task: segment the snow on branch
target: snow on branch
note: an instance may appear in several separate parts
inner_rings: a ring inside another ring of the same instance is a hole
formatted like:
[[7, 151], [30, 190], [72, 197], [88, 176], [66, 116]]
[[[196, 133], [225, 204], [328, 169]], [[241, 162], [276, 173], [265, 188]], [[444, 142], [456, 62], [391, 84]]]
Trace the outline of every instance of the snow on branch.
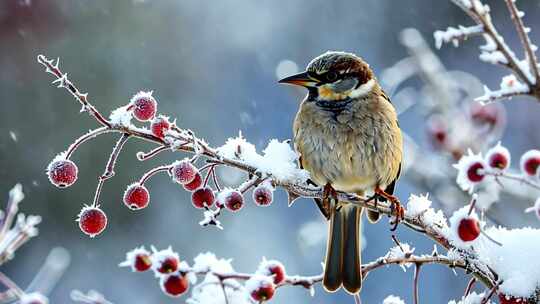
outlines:
[[[78, 219], [80, 229], [92, 237], [105, 231], [108, 219], [101, 207], [100, 193], [105, 183], [113, 174], [116, 160], [128, 138], [144, 140], [156, 146], [148, 152], [138, 152], [138, 159], [144, 161], [166, 151], [187, 153], [191, 156], [153, 168], [126, 188], [123, 199], [125, 206], [134, 211], [143, 209], [150, 203], [150, 192], [144, 183], [155, 174], [165, 173], [191, 193], [193, 206], [204, 214], [200, 225], [223, 227], [219, 220], [221, 212], [237, 213], [244, 206], [246, 193], [250, 190], [253, 203], [264, 208], [273, 202], [273, 193], [277, 188], [289, 193], [289, 205], [300, 197], [324, 199], [324, 190], [307, 183], [308, 173], [296, 166], [298, 156], [287, 141], [271, 140], [261, 154], [241, 134], [218, 148], [213, 147], [191, 130], [184, 128], [157, 112], [158, 101], [152, 92], [139, 92], [124, 106], [118, 109], [107, 119], [87, 99], [60, 69], [59, 64], [40, 55], [38, 60], [63, 88], [67, 89], [97, 122], [101, 127], [83, 136], [68, 148], [69, 153], [60, 153], [49, 165], [47, 172], [52, 183], [60, 188], [68, 187], [76, 181], [78, 172], [77, 166], [70, 158], [79, 145], [101, 134], [120, 133], [119, 138], [105, 167], [104, 174], [98, 177], [98, 184], [92, 205], [83, 207]], [[519, 298], [528, 303], [537, 303], [540, 287], [540, 273], [530, 271], [523, 275], [530, 283], [526, 288], [518, 289], [519, 275], [499, 266], [493, 258], [503, 253], [510, 258], [504, 262], [510, 267], [527, 259], [518, 246], [510, 246], [507, 238], [498, 239], [499, 231], [491, 229], [475, 212], [476, 198], [467, 206], [455, 212], [449, 222], [441, 210], [435, 210], [427, 196], [411, 195], [407, 203], [407, 210], [399, 223], [426, 236], [447, 250], [448, 254], [413, 255], [413, 249], [396, 241], [398, 246], [376, 261], [363, 265], [365, 275], [374, 269], [390, 264], [415, 265], [414, 282], [415, 300], [418, 301], [418, 279], [421, 264], [435, 263], [464, 269], [487, 288], [486, 293]], [[204, 286], [213, 286], [212, 296], [245, 297], [245, 293], [260, 301], [271, 298], [276, 287], [296, 284], [310, 289], [321, 277], [286, 276], [282, 282], [276, 283], [277, 274], [243, 274], [234, 272], [229, 261], [201, 255], [191, 267], [170, 249], [150, 252], [140, 248], [129, 253], [126, 262], [121, 264], [137, 271], [150, 269], [159, 274], [160, 284], [166, 293], [176, 295], [183, 294], [190, 285], [195, 285], [197, 275], [206, 277]], [[490, 172], [481, 156], [462, 162], [458, 167], [463, 185], [473, 190]], [[377, 202], [353, 193], [336, 192], [337, 200], [355, 204], [388, 216], [393, 224], [398, 223], [394, 209], [389, 202]], [[225, 166], [247, 173], [246, 181], [232, 188], [222, 188], [215, 168]], [[537, 229], [527, 230], [509, 230], [508, 234], [521, 243], [536, 244]], [[192, 290], [192, 297], [207, 297], [198, 284]], [[216, 269], [198, 260], [211, 260], [221, 267]], [[133, 119], [150, 125], [147, 127], [135, 126]], [[488, 10], [484, 6], [482, 13], [485, 19]], [[200, 303], [198, 298], [187, 303]], [[482, 8], [473, 8], [479, 15]], [[498, 179], [511, 175], [499, 174]], [[281, 263], [270, 263], [275, 266]]]
[[498, 90], [493, 91], [485, 87], [485, 93], [475, 100], [482, 102], [491, 102], [497, 100], [510, 98], [514, 96], [523, 95], [531, 96], [540, 101], [539, 63], [535, 54], [537, 46], [532, 43], [529, 36], [530, 30], [523, 23], [524, 12], [518, 10], [514, 0], [504, 0], [514, 24], [524, 50], [524, 59], [520, 60], [513, 50], [509, 47], [497, 30], [492, 19], [489, 6], [480, 0], [452, 0], [452, 2], [461, 8], [472, 20], [477, 25], [471, 26], [461, 26], [457, 28], [451, 27], [444, 31], [436, 31], [434, 35], [436, 48], [440, 48], [442, 44], [452, 42], [457, 48], [460, 40], [464, 40], [474, 35], [482, 35], [486, 43], [480, 47], [481, 53], [479, 57], [481, 61], [497, 65], [501, 65], [511, 70], [513, 74], [504, 77]]

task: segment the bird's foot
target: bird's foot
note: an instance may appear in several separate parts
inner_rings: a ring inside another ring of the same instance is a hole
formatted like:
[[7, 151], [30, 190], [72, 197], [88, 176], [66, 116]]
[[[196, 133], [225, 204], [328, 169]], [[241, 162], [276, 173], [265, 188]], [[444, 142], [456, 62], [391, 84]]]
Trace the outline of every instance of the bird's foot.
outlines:
[[375, 195], [383, 198], [389, 201], [390, 203], [390, 207], [395, 216], [395, 220], [391, 229], [391, 231], [395, 231], [400, 221], [404, 219], [405, 214], [405, 210], [402, 206], [398, 198], [395, 196], [387, 193], [383, 190], [378, 187], [375, 190]]
[[[322, 207], [328, 213], [326, 214], [331, 214], [332, 205], [333, 206], [337, 205], [337, 193], [330, 183], [328, 183], [324, 186], [323, 190]], [[333, 205], [332, 203], [332, 199], [334, 203]]]

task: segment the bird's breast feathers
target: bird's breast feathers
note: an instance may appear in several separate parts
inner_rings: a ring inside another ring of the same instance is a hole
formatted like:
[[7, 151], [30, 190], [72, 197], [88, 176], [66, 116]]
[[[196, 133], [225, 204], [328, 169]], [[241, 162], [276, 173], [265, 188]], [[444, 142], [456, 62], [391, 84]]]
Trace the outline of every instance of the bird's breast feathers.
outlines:
[[376, 186], [386, 187], [397, 177], [402, 151], [402, 137], [399, 128], [395, 111], [390, 103], [377, 96], [368, 96], [368, 98], [380, 98], [382, 99], [368, 102], [362, 101], [357, 101], [348, 109], [338, 114], [322, 110], [313, 102], [304, 102], [297, 114], [294, 126], [294, 134], [295, 146], [302, 157], [302, 166], [310, 172], [312, 180], [321, 186], [330, 182], [336, 190], [351, 192], [371, 190]]

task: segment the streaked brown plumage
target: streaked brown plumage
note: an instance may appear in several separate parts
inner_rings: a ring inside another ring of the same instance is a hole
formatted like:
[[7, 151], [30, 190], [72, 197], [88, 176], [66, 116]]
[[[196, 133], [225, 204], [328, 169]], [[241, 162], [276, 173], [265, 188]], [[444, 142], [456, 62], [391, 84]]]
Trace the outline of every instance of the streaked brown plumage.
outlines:
[[[328, 52], [310, 61], [306, 72], [285, 78], [279, 82], [305, 86], [310, 92], [301, 104], [293, 126], [295, 147], [301, 156], [301, 166], [310, 172], [311, 181], [320, 186], [330, 185], [335, 190], [365, 194], [374, 193], [375, 189], [380, 189], [389, 194], [393, 193], [396, 180], [399, 176], [402, 157], [402, 137], [395, 110], [388, 97], [381, 89], [368, 64], [354, 54], [339, 52]], [[335, 291], [343, 285], [348, 292], [355, 293], [360, 290], [362, 282], [360, 267], [360, 218], [363, 208], [339, 201], [329, 212], [330, 225], [323, 285], [329, 291]], [[372, 221], [378, 220], [379, 214], [375, 212], [368, 212], [368, 218]]]

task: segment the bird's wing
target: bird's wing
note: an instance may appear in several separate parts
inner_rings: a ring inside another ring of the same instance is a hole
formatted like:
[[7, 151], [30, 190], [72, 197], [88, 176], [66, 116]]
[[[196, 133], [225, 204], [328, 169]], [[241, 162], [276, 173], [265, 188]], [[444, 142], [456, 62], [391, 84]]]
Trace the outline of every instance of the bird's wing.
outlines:
[[397, 175], [395, 179], [388, 185], [384, 191], [388, 194], [393, 195], [395, 188], [396, 183], [400, 176], [401, 172], [401, 163], [400, 163]]
[[[330, 219], [330, 215], [328, 211], [323, 207], [323, 203], [321, 199], [317, 198], [314, 198], [314, 200], [323, 216], [328, 220]], [[302, 163], [302, 158], [300, 155], [299, 160], [299, 165], [301, 169], [304, 169], [304, 167]], [[308, 179], [307, 182], [307, 183], [315, 186], [319, 186], [317, 184], [312, 181], [313, 180]]]

